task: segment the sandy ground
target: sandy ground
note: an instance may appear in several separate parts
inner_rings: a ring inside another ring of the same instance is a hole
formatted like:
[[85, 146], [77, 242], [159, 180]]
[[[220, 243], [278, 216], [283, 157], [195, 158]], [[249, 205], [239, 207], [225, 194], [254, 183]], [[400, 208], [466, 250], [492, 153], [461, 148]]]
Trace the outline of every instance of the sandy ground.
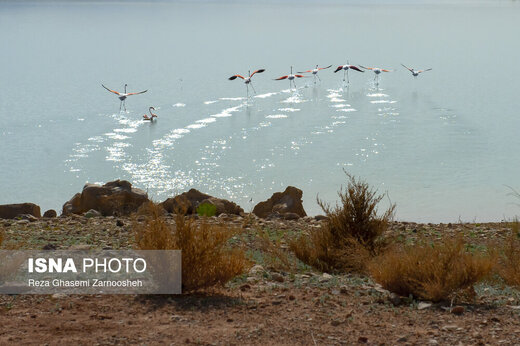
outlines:
[[[0, 344], [105, 344], [185, 344], [220, 345], [266, 344], [347, 345], [361, 343], [376, 345], [520, 345], [520, 292], [508, 288], [485, 284], [477, 286], [477, 300], [471, 304], [459, 305], [454, 309], [449, 303], [432, 305], [407, 298], [397, 298], [367, 278], [355, 275], [329, 275], [306, 268], [290, 272], [275, 268], [255, 246], [253, 228], [267, 229], [274, 238], [280, 235], [278, 246], [285, 248], [285, 237], [320, 226], [320, 222], [310, 218], [298, 221], [256, 220], [254, 224], [241, 218], [223, 217], [221, 221], [245, 226], [248, 233], [243, 240], [249, 249], [251, 256], [261, 267], [232, 281], [227, 287], [200, 294], [173, 296], [87, 296], [41, 295], [0, 296]], [[30, 222], [12, 221], [0, 221], [0, 225], [8, 232], [4, 247], [23, 244], [23, 248], [75, 248], [96, 247], [127, 248], [132, 246], [132, 221], [128, 219], [69, 217]], [[506, 235], [508, 224], [470, 224], [438, 225], [395, 222], [391, 232], [409, 242], [422, 235], [435, 239], [453, 232], [463, 232], [476, 248]]]

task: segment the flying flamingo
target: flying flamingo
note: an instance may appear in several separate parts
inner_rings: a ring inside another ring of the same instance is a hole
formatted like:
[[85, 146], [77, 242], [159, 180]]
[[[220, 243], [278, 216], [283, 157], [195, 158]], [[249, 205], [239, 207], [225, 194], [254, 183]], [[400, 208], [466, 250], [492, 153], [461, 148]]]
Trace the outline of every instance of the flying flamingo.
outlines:
[[321, 70], [330, 68], [333, 65], [330, 65], [326, 67], [319, 68], [317, 64], [316, 67], [316, 68], [302, 72], [297, 72], [300, 73], [307, 73], [311, 72], [313, 74], [314, 78], [314, 84], [316, 84], [316, 79], [317, 77], [320, 81], [321, 83], [321, 80], [318, 75], [318, 72]]
[[403, 64], [400, 64], [404, 67], [411, 72], [414, 77], [417, 77], [420, 73], [432, 70], [432, 68], [427, 69], [423, 70], [417, 70], [408, 67]]
[[283, 76], [276, 79], [274, 80], [281, 80], [288, 79], [290, 82], [290, 89], [291, 87], [291, 80], [294, 85], [295, 89], [297, 88], [295, 82], [295, 78], [302, 78], [306, 77], [300, 74], [293, 74], [293, 68], [291, 65], [291, 73], [288, 75]]
[[360, 65], [360, 67], [364, 68], [365, 69], [372, 70], [375, 74], [374, 82], [375, 80], [377, 85], [378, 84], [379, 78], [379, 74], [381, 74], [381, 72], [391, 72], [391, 70], [379, 68], [373, 67], [365, 67]]
[[148, 121], [148, 120], [152, 122], [153, 122], [153, 119], [157, 117], [157, 115], [153, 113], [152, 114], [152, 110], [156, 110], [155, 109], [153, 106], [149, 107], [150, 118], [147, 114], [143, 115], [143, 119]]
[[251, 74], [250, 69], [248, 72], [248, 76], [247, 78], [237, 74], [232, 76], [227, 79], [231, 80], [235, 80], [237, 77], [243, 79], [246, 86], [247, 93], [247, 97], [249, 97], [248, 89], [249, 83], [253, 89], [253, 90], [256, 95], [256, 91], [253, 86], [251, 79], [256, 73], [261, 73], [265, 71], [265, 69], [260, 69], [255, 71]]
[[126, 113], [126, 105], [125, 101], [128, 96], [140, 94], [147, 92], [147, 90], [146, 90], [139, 92], [131, 93], [127, 93], [127, 84], [125, 84], [124, 89], [125, 90], [124, 93], [121, 93], [117, 91], [112, 90], [108, 88], [102, 84], [103, 87], [109, 91], [117, 95], [121, 102], [120, 103], [120, 112], [123, 105]]
[[350, 65], [347, 61], [347, 64], [345, 65], [341, 65], [336, 68], [335, 73], [343, 69], [344, 73], [343, 81], [345, 81], [345, 74], [347, 78], [347, 80], [348, 84], [349, 83], [349, 79], [348, 74], [349, 69], [351, 69], [355, 70], [359, 72], [365, 72], [362, 70], [354, 65]]

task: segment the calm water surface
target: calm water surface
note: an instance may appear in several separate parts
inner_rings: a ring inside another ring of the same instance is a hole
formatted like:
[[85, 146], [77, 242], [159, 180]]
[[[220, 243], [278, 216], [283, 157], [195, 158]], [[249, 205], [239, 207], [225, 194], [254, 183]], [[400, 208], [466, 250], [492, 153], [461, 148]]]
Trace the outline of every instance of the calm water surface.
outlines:
[[[378, 1], [364, 2], [281, 1], [277, 2], [73, 2], [0, 2], [0, 149], [0, 203], [31, 201], [56, 210], [87, 182], [104, 182], [117, 178], [128, 179], [158, 201], [193, 187], [237, 202], [246, 209], [291, 184], [304, 190], [304, 205], [309, 214], [320, 213], [315, 196], [335, 203], [337, 190], [345, 180], [343, 169], [363, 177], [397, 204], [397, 219], [438, 222], [499, 220], [517, 215], [520, 209], [506, 184], [520, 190], [520, 121], [518, 89], [520, 70], [520, 3], [516, 1], [405, 2]], [[377, 87], [372, 72], [350, 72], [350, 85], [342, 82], [342, 73], [333, 73], [333, 67], [348, 62], [394, 70], [383, 74]], [[316, 66], [334, 66], [320, 72], [321, 82], [314, 84], [312, 78], [296, 80], [298, 90], [289, 90], [289, 82], [272, 80], [289, 72], [291, 64], [296, 72]], [[240, 80], [228, 81], [230, 75], [264, 67], [266, 72], [253, 77], [257, 95], [247, 101], [245, 86]], [[150, 90], [127, 100], [127, 112], [119, 113], [119, 99], [102, 88], [101, 83], [120, 91], [127, 82], [129, 91]], [[150, 105], [157, 109], [158, 121], [152, 124], [140, 120]], [[422, 69], [434, 68], [415, 79], [399, 63]]]

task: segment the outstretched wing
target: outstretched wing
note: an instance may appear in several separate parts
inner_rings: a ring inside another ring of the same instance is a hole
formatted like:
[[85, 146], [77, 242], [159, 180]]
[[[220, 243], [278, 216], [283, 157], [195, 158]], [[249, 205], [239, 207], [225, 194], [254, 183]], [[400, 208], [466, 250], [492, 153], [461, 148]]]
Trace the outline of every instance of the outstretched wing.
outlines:
[[102, 84], [102, 88], [103, 87], [110, 92], [111, 92], [117, 95], [120, 95], [120, 93], [116, 91], [112, 90], [108, 88]]
[[230, 80], [235, 80], [238, 76], [238, 78], [245, 79], [243, 76], [236, 74], [238, 75], [234, 75], [228, 78]]
[[251, 74], [250, 78], [251, 77], [253, 76], [257, 73], [261, 73], [265, 71], [265, 69], [259, 69], [255, 71]]
[[288, 78], [288, 75], [284, 76], [283, 76], [276, 79], [274, 80], [283, 80]]
[[349, 68], [355, 70], [359, 72], [364, 72], [364, 71], [357, 67], [358, 66], [350, 65]]
[[304, 78], [305, 76], [297, 74], [295, 74], [295, 77], [300, 78]]
[[432, 68], [427, 69], [418, 71], [420, 73], [432, 70]]
[[386, 72], [391, 72], [391, 70], [385, 69], [381, 69], [381, 71]]
[[330, 66], [319, 68], [317, 69], [319, 70], [327, 69], [331, 67], [332, 67], [332, 65], [328, 65]]
[[376, 68], [371, 67], [367, 67], [360, 65], [359, 65], [361, 68], [370, 70], [374, 70]]
[[339, 71], [344, 67], [342, 66], [338, 66], [334, 72], [335, 73]]
[[413, 72], [413, 69], [410, 68], [401, 63], [401, 65], [411, 72]]
[[143, 91], [132, 93], [128, 93], [127, 96], [133, 95], [142, 94], [148, 91], [149, 90], [145, 90]]
[[308, 73], [314, 71], [312, 70], [309, 70], [305, 71], [299, 71], [296, 73]]

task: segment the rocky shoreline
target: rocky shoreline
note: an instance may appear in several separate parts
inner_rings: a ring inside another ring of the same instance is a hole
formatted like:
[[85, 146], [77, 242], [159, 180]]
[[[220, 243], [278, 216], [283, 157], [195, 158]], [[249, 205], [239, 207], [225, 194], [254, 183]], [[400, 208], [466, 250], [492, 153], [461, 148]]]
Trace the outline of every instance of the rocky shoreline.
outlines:
[[[127, 216], [138, 211], [141, 206], [150, 201], [146, 192], [133, 186], [130, 182], [123, 180], [114, 180], [103, 185], [91, 184], [86, 183], [81, 193], [77, 193], [62, 206], [61, 217], [73, 214], [79, 215], [88, 213], [92, 216]], [[179, 195], [167, 199], [159, 204], [169, 213], [182, 212], [186, 214], [197, 214], [198, 207], [204, 204], [214, 208], [214, 215], [228, 214], [245, 216], [244, 210], [235, 203], [230, 201], [205, 194], [195, 189], [192, 189]], [[307, 216], [303, 206], [302, 198], [303, 192], [295, 187], [289, 186], [282, 192], [276, 192], [268, 200], [258, 203], [254, 208], [252, 213], [262, 218], [281, 218], [292, 220]], [[25, 219], [32, 221], [42, 217], [40, 207], [33, 203], [20, 203], [18, 204], [8, 204], [0, 205], [0, 219]], [[51, 208], [43, 214], [43, 218], [50, 218], [57, 217], [57, 212]]]
[[[162, 202], [166, 222], [175, 225], [175, 206], [189, 204], [185, 217], [195, 220], [243, 230], [233, 240], [233, 246], [242, 247], [251, 261], [251, 267], [224, 287], [202, 293], [176, 296], [94, 296], [76, 295], [14, 296], [0, 295], [0, 344], [16, 343], [25, 344], [165, 344], [240, 345], [244, 344], [327, 345], [371, 344], [376, 345], [517, 345], [520, 338], [520, 291], [495, 283], [482, 283], [475, 287], [476, 297], [473, 303], [433, 303], [398, 296], [384, 289], [367, 276], [320, 272], [300, 262], [290, 250], [289, 243], [303, 234], [309, 234], [325, 225], [326, 217], [301, 215], [304, 210], [290, 207], [301, 205], [301, 191], [289, 187], [286, 195], [282, 192], [261, 203], [256, 212], [246, 213], [236, 204], [192, 190]], [[40, 249], [51, 250], [126, 249], [135, 248], [135, 227], [147, 221], [146, 212], [138, 210], [147, 200], [128, 183], [115, 181], [109, 186], [88, 185], [65, 204], [61, 215], [40, 216], [35, 206], [23, 206], [24, 213], [0, 220], [0, 230], [5, 236], [1, 249]], [[462, 234], [470, 250], [479, 250], [506, 239], [511, 230], [510, 223], [466, 223], [430, 224], [394, 221], [390, 223], [385, 236], [398, 243], [409, 244], [422, 240], [432, 241]], [[198, 216], [197, 209], [203, 202], [215, 206], [215, 216], [204, 217]], [[143, 201], [140, 205], [130, 198], [134, 194]]]

